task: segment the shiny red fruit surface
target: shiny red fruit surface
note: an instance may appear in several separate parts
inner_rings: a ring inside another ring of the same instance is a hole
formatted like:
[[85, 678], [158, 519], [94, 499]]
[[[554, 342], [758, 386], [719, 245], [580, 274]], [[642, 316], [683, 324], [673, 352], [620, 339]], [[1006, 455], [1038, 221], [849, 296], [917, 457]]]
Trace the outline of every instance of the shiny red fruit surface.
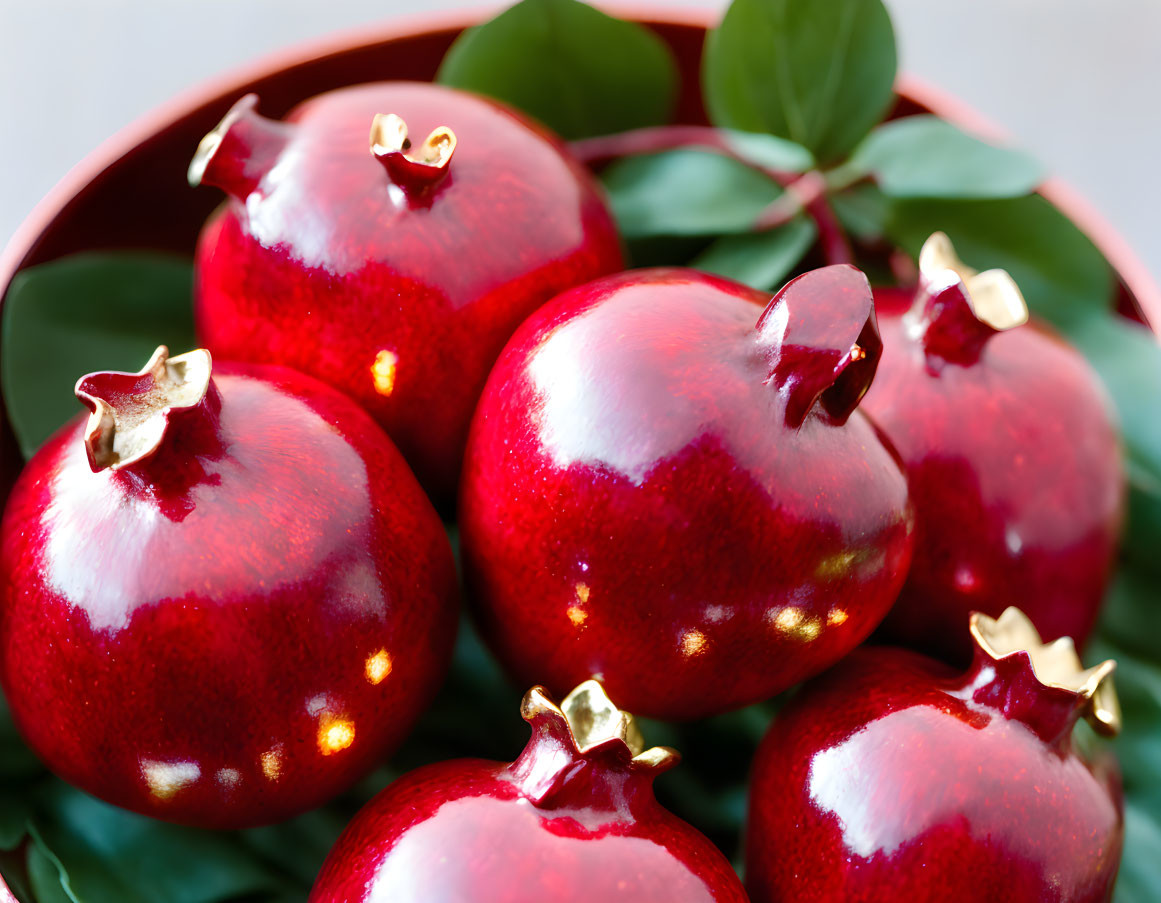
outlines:
[[705, 716], [765, 699], [836, 661], [868, 635], [894, 601], [910, 560], [912, 523], [904, 473], [869, 421], [855, 409], [874, 373], [879, 347], [870, 288], [854, 267], [830, 267], [798, 278], [775, 297], [699, 272], [675, 269], [628, 272], [565, 293], [523, 324], [494, 368], [473, 423], [462, 484], [461, 529], [465, 566], [483, 633], [504, 664], [522, 681], [542, 680], [557, 692], [594, 675], [627, 707], [644, 716], [677, 719]]
[[1111, 898], [1124, 838], [1120, 788], [1115, 768], [1086, 762], [1072, 747], [1072, 727], [1086, 703], [1081, 694], [1040, 682], [1038, 670], [1049, 671], [1052, 663], [1019, 651], [996, 657], [981, 650], [966, 675], [908, 649], [861, 648], [834, 669], [811, 683], [777, 716], [754, 761], [747, 832], [746, 883], [753, 903], [808, 900], [818, 903], [981, 903], [1097, 903]]
[[[488, 371], [513, 329], [541, 304], [564, 289], [621, 268], [622, 258], [616, 227], [594, 182], [553, 137], [518, 114], [484, 99], [427, 83], [374, 83], [323, 94], [297, 107], [283, 123], [257, 116], [252, 98], [239, 104], [195, 159], [190, 178], [225, 189], [232, 196], [204, 228], [196, 258], [195, 312], [200, 336], [210, 350], [224, 358], [290, 365], [338, 387], [361, 403], [391, 435], [430, 494], [443, 504], [454, 498], [468, 425]], [[369, 137], [376, 114], [395, 114], [377, 123], [376, 150]]]
[[[676, 762], [676, 753], [664, 748], [641, 749], [640, 736], [594, 685], [579, 688], [557, 709], [538, 687], [525, 698], [524, 717], [532, 723], [532, 739], [514, 764], [475, 760], [456, 760], [423, 767], [399, 779], [364, 808], [333, 848], [312, 891], [309, 903], [369, 903], [383, 899], [399, 903], [591, 903], [595, 901], [642, 903], [746, 903], [744, 890], [729, 863], [706, 837], [658, 805], [651, 786], [656, 775]], [[572, 704], [583, 694], [598, 695], [598, 717], [575, 718]]]
[[962, 626], [973, 610], [996, 616], [1009, 604], [1019, 604], [1047, 638], [1070, 636], [1082, 645], [1093, 627], [1115, 556], [1122, 519], [1125, 480], [1119, 440], [1110, 403], [1095, 373], [1080, 354], [1049, 330], [1036, 324], [991, 326], [972, 311], [972, 294], [985, 300], [986, 287], [969, 294], [967, 281], [948, 265], [928, 264], [910, 310], [880, 303], [884, 349], [879, 372], [863, 406], [893, 442], [907, 468], [916, 515], [916, 550], [908, 580], [881, 632], [883, 637], [963, 664], [971, 654]]
[[[92, 418], [68, 424], [28, 463], [11, 495], [2, 527], [3, 590], [0, 613], [0, 678], [18, 728], [38, 755], [62, 777], [103, 799], [159, 818], [198, 826], [235, 827], [273, 822], [322, 803], [378, 764], [402, 740], [441, 682], [456, 630], [457, 596], [452, 556], [442, 525], [405, 463], [379, 427], [355, 403], [318, 381], [282, 367], [217, 364], [203, 397], [169, 398], [163, 414], [149, 374], [93, 374], [77, 385], [97, 410], [117, 414], [111, 442]], [[202, 360], [197, 352], [166, 360], [160, 350], [151, 363], [159, 377]]]

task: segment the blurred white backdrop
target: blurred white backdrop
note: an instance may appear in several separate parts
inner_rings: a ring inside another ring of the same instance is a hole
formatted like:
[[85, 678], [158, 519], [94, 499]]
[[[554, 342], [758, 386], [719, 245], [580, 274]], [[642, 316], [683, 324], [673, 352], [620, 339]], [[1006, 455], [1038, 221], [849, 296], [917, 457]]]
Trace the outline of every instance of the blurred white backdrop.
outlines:
[[[902, 68], [958, 95], [994, 121], [1079, 190], [1128, 238], [1154, 274], [1161, 280], [1161, 180], [1157, 176], [1161, 130], [1161, 0], [972, 0], [887, 0], [899, 34]], [[5, 242], [43, 194], [81, 157], [124, 124], [199, 80], [284, 45], [329, 32], [420, 11], [481, 7], [461, 0], [423, 0], [419, 4], [390, 0], [303, 0], [0, 0], [0, 246]], [[671, 0], [672, 5], [723, 8], [723, 1]]]

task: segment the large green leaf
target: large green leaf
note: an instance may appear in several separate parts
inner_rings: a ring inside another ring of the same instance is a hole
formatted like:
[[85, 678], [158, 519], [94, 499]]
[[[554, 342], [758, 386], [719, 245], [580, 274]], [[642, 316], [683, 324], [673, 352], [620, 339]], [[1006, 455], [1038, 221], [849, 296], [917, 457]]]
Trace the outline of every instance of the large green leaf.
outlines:
[[889, 16], [879, 0], [733, 0], [720, 26], [708, 35], [704, 58], [703, 93], [714, 125], [784, 137], [809, 148], [822, 163], [832, 162], [850, 151], [884, 115], [892, 102], [896, 63], [895, 37]]
[[901, 119], [878, 126], [855, 150], [850, 161], [842, 168], [850, 179], [870, 174], [886, 194], [898, 198], [999, 198], [1023, 196], [1034, 190], [1044, 178], [1043, 169], [1035, 159], [1024, 152], [992, 145], [969, 135], [947, 121], [931, 115], [921, 115]]
[[1125, 846], [1114, 898], [1115, 903], [1156, 903], [1161, 882], [1161, 827], [1156, 814], [1151, 814], [1130, 801], [1125, 808]]
[[725, 236], [717, 240], [691, 263], [694, 268], [730, 278], [763, 291], [771, 291], [781, 286], [814, 242], [817, 232], [813, 222], [803, 217], [799, 217], [778, 228], [764, 232]]
[[264, 892], [272, 894], [287, 883], [277, 872], [251, 855], [228, 834], [168, 825], [112, 807], [56, 781], [38, 799], [36, 822], [45, 847], [58, 857], [72, 892], [84, 903], [215, 903]]
[[1156, 336], [1144, 328], [1121, 317], [1102, 316], [1085, 318], [1064, 324], [1070, 340], [1077, 345], [1097, 371], [1115, 402], [1130, 459], [1156, 482], [1161, 484], [1161, 349]]
[[119, 252], [76, 255], [22, 271], [14, 278], [3, 304], [2, 335], [0, 339], [0, 378], [9, 415], [24, 454], [29, 457], [54, 431], [82, 410], [72, 391], [81, 375], [96, 370], [139, 370], [159, 344], [167, 344], [177, 354], [195, 347], [191, 302], [192, 268], [188, 260], [157, 254]]
[[963, 261], [981, 269], [997, 267], [1007, 269], [1019, 285], [1033, 312], [1063, 327], [1087, 313], [1107, 310], [1111, 302], [1113, 282], [1110, 268], [1097, 248], [1067, 217], [1045, 199], [1036, 195], [1021, 198], [988, 200], [905, 200], [892, 203], [887, 222], [887, 235], [914, 256], [931, 233], [941, 230], [949, 235]]
[[714, 235], [747, 232], [760, 214], [783, 191], [776, 182], [741, 162], [712, 151], [686, 149], [630, 157], [612, 164], [601, 174], [621, 232], [628, 239], [656, 236]]
[[444, 59], [437, 77], [441, 83], [491, 96], [531, 114], [570, 140], [667, 122], [676, 100], [678, 73], [669, 49], [659, 37], [640, 25], [615, 19], [577, 0], [523, 0], [490, 21], [465, 31], [455, 42]]

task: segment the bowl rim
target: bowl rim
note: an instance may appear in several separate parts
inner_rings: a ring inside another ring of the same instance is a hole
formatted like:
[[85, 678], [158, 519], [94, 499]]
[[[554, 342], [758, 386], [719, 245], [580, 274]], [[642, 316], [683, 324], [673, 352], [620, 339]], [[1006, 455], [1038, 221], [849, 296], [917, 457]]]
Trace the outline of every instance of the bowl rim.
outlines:
[[[287, 69], [388, 42], [411, 40], [465, 29], [490, 17], [507, 5], [490, 3], [452, 10], [407, 14], [368, 25], [345, 29], [272, 51], [191, 86], [114, 133], [74, 165], [27, 215], [0, 253], [0, 306], [15, 275], [28, 264], [40, 242], [71, 203], [106, 170], [158, 134], [202, 110], [235, 97], [247, 85]], [[1088, 200], [1062, 179], [1053, 176], [1044, 183], [1038, 192], [1065, 213], [1099, 248], [1136, 303], [1146, 324], [1156, 334], [1161, 334], [1161, 286], [1124, 237]], [[1003, 129], [950, 93], [912, 75], [902, 73], [896, 78], [895, 94], [932, 111], [964, 129], [990, 138], [1006, 138]], [[676, 8], [637, 2], [603, 2], [596, 4], [610, 14], [647, 24], [710, 29], [719, 20], [720, 10], [702, 7]]]

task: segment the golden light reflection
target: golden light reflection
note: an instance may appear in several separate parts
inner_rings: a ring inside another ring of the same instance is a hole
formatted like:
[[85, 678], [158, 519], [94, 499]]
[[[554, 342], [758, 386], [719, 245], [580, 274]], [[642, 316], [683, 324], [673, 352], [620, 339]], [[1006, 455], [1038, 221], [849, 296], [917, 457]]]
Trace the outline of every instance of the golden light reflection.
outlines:
[[816, 568], [816, 576], [826, 579], [833, 579], [845, 576], [850, 570], [852, 565], [857, 562], [863, 553], [858, 550], [846, 550], [824, 558], [819, 563]]
[[704, 633], [699, 630], [694, 629], [684, 632], [680, 642], [680, 649], [682, 654], [689, 657], [703, 653], [708, 643], [708, 640]]
[[280, 778], [282, 769], [282, 753], [281, 749], [276, 748], [266, 751], [261, 755], [260, 760], [262, 771], [266, 778], [272, 781], [276, 781]]
[[163, 801], [171, 799], [181, 790], [195, 783], [200, 778], [200, 767], [194, 762], [163, 762], [144, 760], [141, 763], [142, 772], [151, 794], [156, 798]]
[[830, 626], [838, 626], [844, 623], [848, 618], [848, 614], [844, 609], [838, 608], [834, 608], [829, 612], [826, 623]]
[[318, 743], [320, 751], [325, 755], [330, 755], [349, 748], [353, 743], [355, 736], [355, 726], [352, 721], [332, 716], [326, 716], [321, 721], [318, 733]]
[[576, 627], [582, 626], [588, 617], [588, 613], [584, 610], [583, 606], [588, 602], [590, 594], [590, 588], [585, 582], [577, 582], [574, 588], [576, 603], [568, 607], [566, 613], [571, 623]]
[[768, 617], [777, 629], [784, 632], [788, 632], [794, 630], [802, 622], [804, 615], [802, 609], [795, 606], [788, 606], [777, 611], [772, 611], [768, 613]]
[[767, 613], [767, 618], [775, 629], [793, 639], [803, 642], [810, 642], [819, 636], [823, 624], [819, 618], [810, 616], [802, 609], [796, 606], [788, 606], [777, 611], [773, 610]]
[[374, 362], [371, 367], [371, 372], [375, 388], [378, 393], [385, 396], [391, 395], [395, 385], [398, 361], [398, 355], [388, 350], [381, 350], [377, 354]]
[[378, 685], [392, 672], [392, 659], [386, 649], [381, 649], [366, 659], [365, 672], [367, 680], [374, 685]]

